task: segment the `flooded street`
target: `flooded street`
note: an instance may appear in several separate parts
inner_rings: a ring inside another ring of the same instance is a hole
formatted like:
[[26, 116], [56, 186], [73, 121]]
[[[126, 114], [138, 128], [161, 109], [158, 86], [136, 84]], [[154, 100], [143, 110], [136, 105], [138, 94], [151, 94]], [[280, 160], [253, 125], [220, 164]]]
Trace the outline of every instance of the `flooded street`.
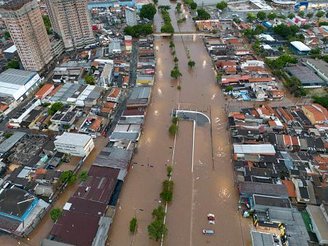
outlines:
[[[133, 160], [134, 164], [124, 185], [120, 199], [120, 203], [110, 235], [109, 245], [137, 245], [143, 246], [160, 244], [148, 239], [147, 227], [151, 221], [151, 212], [157, 206], [162, 182], [166, 177], [166, 165], [173, 162], [173, 180], [175, 184], [173, 200], [168, 209], [167, 220], [168, 234], [163, 245], [249, 245], [250, 241], [249, 231], [250, 221], [241, 218], [237, 210], [238, 205], [238, 194], [234, 182], [234, 175], [231, 160], [231, 151], [227, 126], [227, 116], [225, 112], [225, 100], [223, 94], [215, 83], [215, 76], [210, 58], [200, 37], [187, 36], [182, 37], [176, 36], [174, 40], [180, 70], [183, 75], [180, 82], [182, 91], [176, 89], [177, 82], [170, 79], [170, 72], [174, 65], [169, 47], [169, 39], [159, 38], [155, 40], [157, 62], [156, 71], [156, 82], [153, 88], [152, 100], [148, 110], [143, 134], [138, 147], [138, 151]], [[173, 139], [169, 137], [168, 130], [170, 123], [170, 112], [177, 107], [184, 109], [201, 110], [211, 118], [211, 124], [195, 127], [195, 134], [193, 138], [193, 122], [180, 122], [175, 149], [175, 157], [172, 162]], [[193, 21], [188, 17], [187, 21], [178, 27], [176, 23], [175, 7], [172, 3], [170, 13], [173, 25], [176, 31], [194, 31]], [[128, 230], [130, 220], [135, 214], [138, 220], [138, 231], [135, 236], [131, 235]], [[214, 213], [216, 217], [216, 225], [208, 225], [206, 213]], [[215, 229], [215, 235], [210, 237], [202, 235], [202, 229]], [[189, 52], [191, 59], [195, 61], [196, 65], [191, 71], [187, 65], [188, 61], [187, 52]], [[161, 25], [161, 18], [156, 14], [155, 21], [157, 31]], [[169, 5], [169, 1], [160, 1], [159, 5]], [[148, 167], [148, 162], [155, 167]], [[195, 140], [193, 150], [193, 139]]]
[[[31, 233], [27, 239], [14, 239], [10, 236], [0, 236], [0, 245], [4, 245], [8, 246], [15, 245], [22, 245], [24, 246], [31, 245], [35, 246], [40, 245], [42, 240], [47, 237], [51, 230], [54, 223], [53, 222], [50, 217], [49, 211], [42, 220], [37, 226], [35, 230]], [[95, 149], [93, 150], [85, 161], [79, 172], [83, 170], [88, 171], [95, 159], [98, 154], [101, 150], [108, 142], [107, 138], [103, 137], [98, 137], [95, 141]], [[60, 194], [59, 199], [54, 202], [53, 208], [63, 208], [64, 205], [68, 200], [74, 193], [78, 187], [78, 181], [73, 185], [68, 187]], [[66, 164], [61, 164], [64, 165]]]

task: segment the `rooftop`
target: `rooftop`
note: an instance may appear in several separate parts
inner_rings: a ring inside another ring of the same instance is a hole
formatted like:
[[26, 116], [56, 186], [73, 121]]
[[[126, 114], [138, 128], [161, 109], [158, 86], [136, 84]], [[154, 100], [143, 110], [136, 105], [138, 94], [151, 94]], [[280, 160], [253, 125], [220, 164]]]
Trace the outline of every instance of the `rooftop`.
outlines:
[[313, 224], [315, 224], [316, 229], [317, 229], [316, 233], [320, 244], [320, 241], [323, 241], [328, 242], [328, 222], [319, 206], [309, 205], [308, 205], [306, 209], [311, 217], [311, 220]]
[[4, 3], [6, 4], [1, 5], [0, 8], [2, 8], [6, 10], [17, 10], [24, 6], [26, 3], [31, 2], [33, 1], [31, 0], [11, 0], [6, 2]]
[[11, 149], [20, 139], [26, 135], [26, 133], [22, 132], [15, 131], [14, 134], [7, 139], [3, 141], [0, 145], [0, 154], [5, 153]]
[[0, 194], [0, 209], [1, 215], [13, 219], [22, 220], [26, 217], [25, 213], [27, 212], [34, 202], [36, 198], [32, 195], [28, 193], [24, 190], [14, 187], [10, 188], [7, 188], [3, 190]]
[[0, 74], [0, 83], [12, 84], [19, 85], [24, 85], [30, 81], [37, 73], [24, 70], [14, 69], [8, 69]]
[[72, 144], [81, 146], [85, 146], [87, 142], [91, 140], [92, 139], [91, 136], [84, 134], [72, 133], [64, 132], [60, 137], [59, 135], [55, 141], [55, 144]]
[[289, 43], [298, 50], [302, 52], [307, 52], [311, 50], [308, 46], [303, 43], [299, 41], [293, 41]]
[[307, 58], [306, 63], [312, 66], [313, 67], [314, 67], [322, 73], [326, 75], [328, 75], [328, 63], [322, 60], [318, 59], [308, 59]]
[[313, 70], [303, 65], [294, 65], [296, 66], [291, 66], [286, 68], [286, 69], [289, 73], [295, 77], [300, 80], [303, 85], [316, 85], [320, 86], [325, 84], [325, 81], [318, 76]]
[[284, 185], [276, 184], [267, 184], [263, 183], [260, 185], [254, 182], [243, 182], [239, 184], [239, 187], [240, 193], [252, 195], [252, 194], [256, 194], [269, 195], [280, 197], [288, 197], [288, 193], [287, 190]]

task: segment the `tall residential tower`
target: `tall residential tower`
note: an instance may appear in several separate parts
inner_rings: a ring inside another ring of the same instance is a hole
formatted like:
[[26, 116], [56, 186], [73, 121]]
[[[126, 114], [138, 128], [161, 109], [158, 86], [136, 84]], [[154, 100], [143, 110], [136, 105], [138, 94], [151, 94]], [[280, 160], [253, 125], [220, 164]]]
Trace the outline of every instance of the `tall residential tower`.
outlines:
[[91, 43], [95, 42], [92, 30], [90, 18], [89, 13], [87, 7], [88, 0], [46, 0], [48, 11], [52, 25], [53, 29], [56, 33], [62, 37], [64, 43], [65, 49], [72, 49], [81, 48]]
[[40, 9], [37, 0], [11, 0], [0, 6], [0, 13], [13, 40], [17, 48], [22, 64], [26, 70], [35, 71], [39, 71], [52, 60], [51, 45], [43, 21]]

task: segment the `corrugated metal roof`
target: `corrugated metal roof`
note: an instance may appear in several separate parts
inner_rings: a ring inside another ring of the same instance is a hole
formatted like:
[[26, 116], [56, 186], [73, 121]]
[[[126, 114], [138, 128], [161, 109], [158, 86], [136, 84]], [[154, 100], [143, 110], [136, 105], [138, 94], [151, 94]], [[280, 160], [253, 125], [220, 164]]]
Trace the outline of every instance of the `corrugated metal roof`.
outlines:
[[276, 153], [276, 152], [273, 145], [269, 144], [235, 144], [233, 145], [234, 151], [234, 153], [239, 154], [265, 154], [272, 155]]

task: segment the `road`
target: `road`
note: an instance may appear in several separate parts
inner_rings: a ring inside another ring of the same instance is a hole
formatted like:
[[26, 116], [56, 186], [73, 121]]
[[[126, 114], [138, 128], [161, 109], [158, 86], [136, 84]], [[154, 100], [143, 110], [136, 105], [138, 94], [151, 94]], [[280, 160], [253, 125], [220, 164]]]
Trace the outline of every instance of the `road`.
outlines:
[[[181, 92], [176, 87], [178, 82], [170, 79], [170, 72], [174, 65], [169, 47], [169, 40], [164, 38], [156, 38], [155, 42], [157, 63], [156, 72], [156, 82], [153, 88], [152, 100], [148, 110], [143, 133], [138, 147], [138, 151], [133, 160], [134, 165], [130, 172], [122, 190], [119, 207], [109, 237], [108, 245], [136, 245], [145, 246], [158, 244], [148, 238], [147, 227], [151, 220], [151, 211], [157, 206], [162, 182], [166, 177], [166, 165], [173, 163], [174, 196], [172, 204], [168, 206], [167, 221], [168, 233], [163, 245], [249, 245], [250, 241], [249, 231], [250, 221], [241, 218], [237, 210], [238, 194], [235, 186], [228, 131], [226, 130], [227, 118], [225, 111], [225, 100], [221, 91], [215, 83], [215, 75], [211, 65], [211, 61], [200, 37], [174, 37], [174, 41], [180, 70], [183, 75], [180, 82]], [[179, 130], [174, 150], [173, 139], [168, 136], [168, 128], [170, 124], [170, 113], [177, 107], [188, 109], [196, 109], [204, 111], [211, 119], [211, 123], [203, 126], [196, 126], [194, 131], [193, 124], [188, 121], [179, 121]], [[176, 23], [175, 6], [167, 0], [161, 0], [158, 5], [171, 5], [170, 13], [173, 25], [176, 31], [194, 31], [194, 24], [185, 11], [184, 15], [188, 16], [187, 21], [178, 27]], [[138, 230], [135, 236], [131, 235], [128, 231], [129, 220], [136, 215], [139, 223]], [[214, 213], [217, 219], [216, 225], [208, 225], [206, 216], [209, 212]], [[215, 229], [215, 236], [204, 236], [201, 232], [202, 228]], [[191, 71], [187, 65], [188, 61], [187, 49], [192, 59], [196, 62], [196, 66]], [[159, 30], [162, 22], [160, 15], [155, 15], [155, 29]], [[176, 156], [171, 160], [173, 148]]]

